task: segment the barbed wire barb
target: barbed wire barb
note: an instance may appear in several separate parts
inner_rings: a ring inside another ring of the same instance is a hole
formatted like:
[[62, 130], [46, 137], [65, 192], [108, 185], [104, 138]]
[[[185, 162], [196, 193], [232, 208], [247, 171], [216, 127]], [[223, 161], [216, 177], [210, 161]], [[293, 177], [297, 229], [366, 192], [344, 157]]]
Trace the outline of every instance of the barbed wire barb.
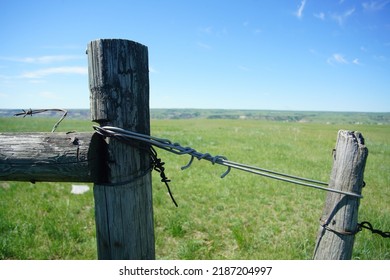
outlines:
[[40, 109], [34, 110], [30, 109], [26, 110], [22, 109], [23, 112], [14, 114], [14, 116], [23, 116], [24, 119], [27, 115], [32, 116], [33, 114], [37, 114], [50, 111], [58, 112], [62, 112], [63, 114], [59, 120], [54, 125], [51, 131], [52, 133], [56, 130], [58, 126], [61, 122], [67, 115], [67, 110], [63, 109]]
[[387, 232], [376, 229], [374, 229], [371, 223], [367, 221], [362, 221], [364, 222], [358, 223], [358, 228], [356, 232], [356, 233], [362, 231], [363, 228], [366, 229], [370, 230], [372, 233], [373, 234], [377, 234], [384, 238], [390, 238], [390, 231], [387, 231]]

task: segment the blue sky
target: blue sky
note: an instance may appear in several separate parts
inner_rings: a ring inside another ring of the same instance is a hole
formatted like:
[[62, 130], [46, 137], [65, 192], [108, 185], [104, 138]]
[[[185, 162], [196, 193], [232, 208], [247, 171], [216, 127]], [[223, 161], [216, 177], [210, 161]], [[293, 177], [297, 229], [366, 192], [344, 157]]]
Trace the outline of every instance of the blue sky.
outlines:
[[0, 0], [0, 108], [89, 108], [89, 97], [86, 46], [92, 40], [103, 38], [116, 38], [133, 40], [147, 46], [149, 51], [150, 85], [150, 107], [155, 108], [209, 108], [244, 109], [298, 110], [390, 112], [390, 0], [332, 0], [325, 1], [315, 0], [238, 0], [198, 0], [90, 1], [52, 0], [44, 1]]

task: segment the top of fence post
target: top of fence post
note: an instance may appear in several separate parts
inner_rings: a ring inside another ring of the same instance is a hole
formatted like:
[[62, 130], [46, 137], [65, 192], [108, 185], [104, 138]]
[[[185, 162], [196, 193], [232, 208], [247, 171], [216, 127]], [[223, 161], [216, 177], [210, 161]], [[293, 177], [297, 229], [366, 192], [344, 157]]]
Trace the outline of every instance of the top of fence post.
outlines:
[[135, 129], [141, 133], [150, 134], [149, 98], [148, 51], [147, 47], [139, 43], [127, 40], [111, 39], [101, 39], [90, 42], [88, 46], [89, 70], [89, 83], [91, 94], [91, 115], [92, 121], [97, 122], [101, 125], [109, 124], [113, 126], [120, 126], [125, 129]]
[[[107, 139], [108, 168], [107, 173], [108, 182], [99, 183], [94, 185], [96, 226], [97, 230], [98, 255], [99, 259], [155, 259], [151, 179], [150, 171], [151, 165], [149, 152], [131, 146], [114, 139]], [[90, 42], [87, 49], [88, 60], [91, 112], [92, 120], [102, 125], [110, 125], [150, 135], [148, 56], [147, 47], [133, 41], [116, 39], [101, 39]]]

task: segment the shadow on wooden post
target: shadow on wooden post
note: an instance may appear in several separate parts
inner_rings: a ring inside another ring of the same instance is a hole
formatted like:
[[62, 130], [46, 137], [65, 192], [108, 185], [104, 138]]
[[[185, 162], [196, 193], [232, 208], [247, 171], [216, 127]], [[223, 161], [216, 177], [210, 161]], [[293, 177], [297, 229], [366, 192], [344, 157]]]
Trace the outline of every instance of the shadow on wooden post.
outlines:
[[[106, 139], [107, 143], [108, 167], [107, 182], [95, 183], [94, 188], [98, 259], [155, 259], [151, 175], [148, 171], [151, 167], [150, 157], [148, 152], [130, 146], [114, 139]], [[110, 125], [150, 135], [148, 54], [147, 47], [135, 42], [124, 40], [101, 39], [89, 43], [87, 48], [92, 122], [97, 122], [101, 125]]]
[[[353, 247], [358, 220], [358, 210], [360, 198], [329, 192], [327, 196], [326, 203], [320, 223], [321, 223], [314, 252], [314, 259], [323, 260], [344, 260], [351, 259]], [[344, 191], [360, 194], [364, 185], [363, 177], [368, 151], [364, 144], [364, 138], [359, 132], [355, 132], [340, 130], [338, 134], [331, 177], [329, 183], [329, 187]]]

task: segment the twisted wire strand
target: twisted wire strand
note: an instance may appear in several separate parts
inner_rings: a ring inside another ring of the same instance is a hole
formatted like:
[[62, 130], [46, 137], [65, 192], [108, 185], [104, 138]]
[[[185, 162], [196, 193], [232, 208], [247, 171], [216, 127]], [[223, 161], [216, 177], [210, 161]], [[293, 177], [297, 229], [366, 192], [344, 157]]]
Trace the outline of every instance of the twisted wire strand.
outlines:
[[269, 170], [245, 164], [237, 163], [229, 160], [225, 157], [219, 155], [213, 156], [208, 153], [203, 154], [190, 147], [184, 147], [177, 143], [173, 143], [169, 139], [159, 138], [110, 126], [105, 126], [101, 127], [97, 126], [93, 126], [96, 132], [105, 137], [113, 137], [123, 141], [127, 141], [130, 139], [147, 143], [175, 154], [180, 155], [190, 155], [191, 157], [187, 165], [183, 166], [182, 170], [191, 166], [194, 158], [207, 160], [214, 164], [218, 164], [227, 167], [227, 169], [221, 176], [222, 179], [224, 177], [230, 172], [231, 168], [274, 179], [286, 182], [317, 189], [341, 194], [360, 198], [364, 197], [359, 194], [334, 189], [327, 187], [328, 183], [323, 182], [291, 175]]
[[53, 133], [61, 122], [67, 115], [67, 110], [61, 109], [37, 109], [35, 110], [29, 109], [27, 110], [21, 110], [24, 112], [14, 114], [14, 116], [23, 116], [23, 118], [29, 115], [30, 116], [34, 115], [32, 114], [37, 114], [50, 111], [61, 112], [64, 114], [61, 117], [54, 125], [51, 132]]
[[358, 223], [358, 231], [357, 229], [356, 233], [362, 230], [363, 228], [366, 229], [370, 230], [372, 233], [373, 234], [377, 234], [384, 238], [390, 238], [390, 231], [388, 231], [386, 232], [378, 229], [374, 229], [371, 223], [367, 221], [363, 221], [365, 222]]

